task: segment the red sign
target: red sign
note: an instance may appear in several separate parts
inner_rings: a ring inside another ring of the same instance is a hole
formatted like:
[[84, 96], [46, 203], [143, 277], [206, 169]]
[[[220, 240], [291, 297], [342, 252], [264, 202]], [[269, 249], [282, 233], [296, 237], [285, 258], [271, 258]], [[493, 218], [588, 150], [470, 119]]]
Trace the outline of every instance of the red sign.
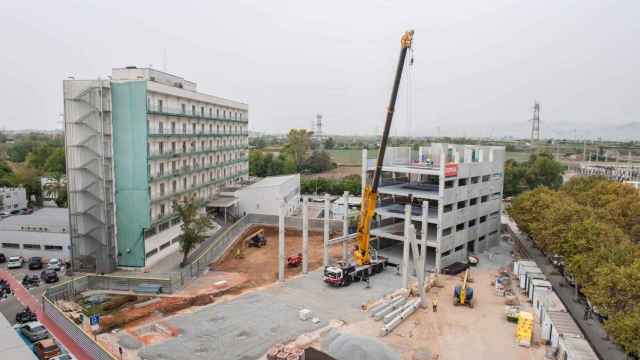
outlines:
[[457, 176], [458, 172], [458, 164], [456, 163], [447, 163], [445, 166], [445, 177], [452, 177]]

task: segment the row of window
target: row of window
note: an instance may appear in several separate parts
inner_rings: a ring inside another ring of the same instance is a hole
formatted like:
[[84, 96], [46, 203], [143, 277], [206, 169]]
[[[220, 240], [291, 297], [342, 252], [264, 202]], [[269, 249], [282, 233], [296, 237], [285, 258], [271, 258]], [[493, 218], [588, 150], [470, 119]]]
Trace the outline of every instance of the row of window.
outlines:
[[[456, 210], [465, 209], [463, 208], [474, 206], [478, 204], [478, 200], [481, 203], [485, 203], [491, 199], [492, 200], [500, 198], [500, 192], [497, 192], [490, 195], [484, 195], [480, 197], [470, 198], [472, 199], [460, 201], [456, 203]], [[454, 208], [454, 204], [452, 203], [450, 204], [444, 205], [443, 209], [443, 213], [451, 212]]]
[[[239, 120], [243, 120], [243, 111], [231, 110], [231, 109], [207, 107], [203, 106], [192, 105], [188, 115], [204, 117], [208, 115], [208, 117], [213, 118], [215, 113], [215, 118]], [[152, 101], [150, 97], [147, 98], [149, 110], [161, 112], [178, 112], [168, 108], [162, 99], [157, 99], [154, 107], [152, 105]], [[180, 103], [179, 113], [186, 115], [188, 114], [188, 106], [184, 103]]]
[[[464, 244], [456, 247], [453, 250], [453, 252], [458, 252], [464, 249], [465, 245]], [[451, 255], [452, 251], [452, 250], [448, 250], [442, 253], [441, 252], [441, 257], [445, 257]], [[479, 243], [483, 242], [486, 238], [487, 235], [481, 235], [483, 236], [478, 237], [477, 241]], [[497, 234], [497, 230], [494, 230], [488, 234], [488, 236], [493, 236]], [[475, 241], [473, 240], [468, 243], [472, 243]]]
[[[493, 175], [473, 176], [475, 177], [457, 179], [457, 184], [459, 187], [466, 186], [469, 184], [477, 184], [481, 182], [489, 182], [493, 176], [494, 179], [502, 176], [502, 173], [494, 173]], [[456, 179], [445, 181], [445, 189], [450, 189], [456, 186]]]
[[[477, 223], [482, 223], [486, 222], [488, 216], [494, 218], [499, 215], [499, 211], [495, 211], [488, 215], [482, 216], [476, 219], [472, 219], [467, 222], [458, 223], [455, 227], [455, 232], [459, 232], [464, 230], [470, 228], [474, 227]], [[442, 236], [444, 237], [453, 234], [453, 227], [448, 227], [442, 230]]]
[[149, 251], [145, 254], [146, 258], [149, 258], [157, 254], [158, 252], [163, 250], [170, 246], [171, 244], [175, 244], [179, 241], [179, 237], [177, 237], [172, 240], [164, 243], [157, 248], [155, 248]]
[[[200, 176], [200, 180], [198, 183], [198, 175], [193, 175], [191, 180], [190, 187], [186, 176], [182, 178], [182, 185], [180, 189], [178, 189], [178, 180], [171, 180], [171, 189], [172, 193], [174, 193], [196, 187], [203, 184], [207, 183], [206, 177], [206, 173], [202, 173]], [[231, 167], [228, 172], [226, 167], [221, 172], [219, 168], [217, 171], [209, 171], [209, 182], [213, 182], [218, 178], [226, 178], [228, 173], [230, 177], [231, 176], [241, 171], [241, 167], [236, 165], [235, 169]], [[158, 187], [159, 196], [166, 196], [166, 187], [164, 182], [161, 182]]]
[[[22, 248], [26, 250], [40, 250], [42, 249], [42, 245], [38, 244], [22, 244]], [[62, 246], [54, 245], [44, 245], [44, 250], [51, 251], [62, 251], [63, 247]], [[20, 244], [16, 243], [2, 243], [2, 248], [13, 249], [20, 249]]]
[[150, 164], [148, 169], [151, 176], [164, 176], [166, 171], [167, 175], [184, 173], [190, 171], [201, 168], [205, 168], [207, 165], [211, 166], [217, 164], [223, 164], [229, 161], [240, 160], [247, 160], [247, 156], [243, 156], [243, 152], [239, 152], [224, 153], [221, 158], [220, 153], [215, 156], [209, 155], [207, 164], [207, 157], [205, 156], [191, 158], [191, 163], [190, 165], [187, 159], [182, 159], [182, 163], [178, 160], [174, 160], [170, 162], [162, 162], [157, 163], [157, 171], [153, 172]]
[[[154, 125], [156, 123], [149, 119], [149, 126], [151, 134], [178, 134], [187, 135], [191, 134], [196, 135], [216, 134], [229, 135], [247, 135], [247, 126], [241, 125], [235, 125], [215, 124], [208, 124], [207, 128], [204, 123], [200, 122], [193, 122], [189, 123], [185, 122], [178, 122], [173, 121], [167, 124], [161, 120], [157, 124], [157, 129]], [[200, 125], [198, 130], [198, 124]]]
[[148, 153], [152, 156], [168, 154], [186, 154], [200, 152], [209, 150], [213, 151], [230, 146], [234, 146], [238, 147], [242, 145], [248, 145], [247, 139], [225, 139], [221, 141], [217, 140], [211, 140], [207, 142], [205, 141], [200, 141], [199, 147], [197, 141], [191, 141], [187, 147], [187, 141], [179, 142], [166, 142], [158, 142], [156, 143], [152, 142], [148, 143]]

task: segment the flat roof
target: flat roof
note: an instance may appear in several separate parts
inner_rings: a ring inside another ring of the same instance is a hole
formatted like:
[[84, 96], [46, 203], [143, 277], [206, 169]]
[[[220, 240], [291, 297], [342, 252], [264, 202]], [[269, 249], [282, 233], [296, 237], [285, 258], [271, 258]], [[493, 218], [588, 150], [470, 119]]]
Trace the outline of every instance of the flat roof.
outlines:
[[32, 353], [25, 343], [18, 335], [4, 315], [0, 313], [0, 353], [2, 353], [4, 358], [14, 360], [37, 360], [37, 358], [33, 352]]
[[2, 220], [0, 220], [0, 225], [28, 226], [31, 225], [54, 226], [69, 226], [69, 212], [68, 208], [61, 208], [45, 207], [35, 211], [31, 214], [25, 215], [13, 215]]
[[570, 314], [564, 311], [550, 311], [547, 313], [557, 332], [561, 335], [566, 336], [582, 337], [582, 331], [580, 330]]
[[582, 338], [574, 338], [568, 337], [564, 339], [565, 350], [569, 353], [572, 360], [598, 360], [599, 358], [586, 340]]
[[258, 181], [257, 182], [246, 187], [247, 189], [252, 188], [270, 187], [277, 186], [281, 185], [295, 179], [299, 178], [299, 174], [291, 174], [293, 175], [288, 175], [276, 176], [266, 177]]
[[226, 208], [235, 205], [239, 200], [238, 198], [229, 196], [221, 196], [219, 197], [218, 197], [208, 201], [207, 204], [208, 207], [217, 207]]

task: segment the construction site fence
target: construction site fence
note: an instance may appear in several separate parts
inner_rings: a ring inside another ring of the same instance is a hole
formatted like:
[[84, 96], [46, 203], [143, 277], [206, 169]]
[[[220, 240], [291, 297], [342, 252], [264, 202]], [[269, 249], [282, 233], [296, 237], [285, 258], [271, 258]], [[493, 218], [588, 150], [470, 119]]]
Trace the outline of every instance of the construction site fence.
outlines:
[[89, 276], [82, 276], [82, 277], [48, 288], [43, 295], [42, 307], [44, 314], [60, 328], [64, 332], [93, 359], [102, 360], [115, 360], [115, 357], [95, 341], [94, 337], [79, 326], [64, 314], [64, 312], [54, 303], [58, 300], [70, 300], [83, 291], [89, 290]]
[[[189, 280], [198, 277], [210, 268], [210, 264], [220, 260], [233, 244], [246, 232], [252, 227], [257, 226], [278, 226], [278, 215], [247, 214], [232, 225], [203, 244], [206, 248], [191, 262], [186, 266], [179, 270], [170, 274], [171, 288], [176, 289], [181, 288]], [[302, 230], [302, 217], [285, 217], [285, 228], [289, 229]], [[342, 220], [329, 219], [329, 225], [330, 233], [334, 234], [341, 233], [343, 224]], [[324, 219], [309, 219], [309, 231], [323, 231], [324, 227]]]

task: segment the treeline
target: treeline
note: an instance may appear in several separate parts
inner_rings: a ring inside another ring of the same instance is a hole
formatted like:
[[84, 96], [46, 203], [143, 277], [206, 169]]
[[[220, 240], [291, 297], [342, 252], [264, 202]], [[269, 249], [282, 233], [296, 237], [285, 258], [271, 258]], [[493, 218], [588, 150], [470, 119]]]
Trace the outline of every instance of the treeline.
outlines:
[[361, 177], [358, 175], [350, 175], [340, 179], [324, 178], [301, 178], [301, 194], [323, 194], [327, 193], [333, 195], [342, 195], [346, 190], [352, 195], [360, 195], [361, 191]]
[[581, 291], [598, 310], [607, 317], [605, 327], [609, 335], [629, 353], [640, 354], [640, 192], [632, 186], [597, 177], [575, 177], [556, 190], [545, 187], [540, 187], [522, 194], [513, 200], [510, 213], [521, 229], [531, 236], [536, 246], [548, 254], [557, 254], [564, 257], [566, 270], [572, 273]]
[[552, 154], [547, 153], [542, 153], [538, 154], [532, 154], [527, 161], [520, 162], [510, 159], [505, 162], [504, 197], [515, 196], [525, 191], [534, 189], [539, 186], [545, 186], [554, 189], [558, 189], [563, 181], [562, 175], [567, 167], [554, 159]]
[[302, 129], [291, 129], [287, 137], [286, 143], [279, 154], [275, 155], [271, 152], [265, 152], [261, 150], [251, 150], [249, 157], [249, 171], [251, 176], [256, 176], [260, 177], [281, 175], [295, 173], [311, 174], [318, 173], [330, 170], [336, 167], [336, 164], [332, 162], [330, 155], [324, 151], [312, 149], [312, 132]]
[[[28, 199], [35, 198], [35, 205], [40, 205], [44, 196], [48, 194], [55, 194], [57, 206], [67, 206], [67, 192], [62, 180], [66, 172], [65, 161], [64, 142], [62, 136], [52, 136], [35, 133], [20, 135], [10, 141], [7, 136], [0, 136], [0, 187], [16, 187], [21, 186], [25, 188]], [[40, 179], [43, 175], [52, 179], [48, 187], [43, 189]]]

